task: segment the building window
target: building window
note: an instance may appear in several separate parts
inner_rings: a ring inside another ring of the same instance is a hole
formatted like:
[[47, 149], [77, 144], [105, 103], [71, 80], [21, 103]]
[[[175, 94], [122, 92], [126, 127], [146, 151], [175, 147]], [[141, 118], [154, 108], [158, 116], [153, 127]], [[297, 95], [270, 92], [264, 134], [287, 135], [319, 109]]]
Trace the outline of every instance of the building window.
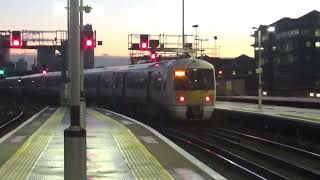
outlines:
[[293, 55], [289, 55], [288, 58], [288, 64], [292, 64], [294, 62], [294, 58]]
[[306, 42], [306, 47], [311, 47], [311, 42], [307, 41], [309, 42]]
[[316, 48], [320, 48], [320, 42], [315, 42], [315, 46]]
[[320, 37], [320, 29], [316, 29], [315, 31], [315, 35], [316, 37]]

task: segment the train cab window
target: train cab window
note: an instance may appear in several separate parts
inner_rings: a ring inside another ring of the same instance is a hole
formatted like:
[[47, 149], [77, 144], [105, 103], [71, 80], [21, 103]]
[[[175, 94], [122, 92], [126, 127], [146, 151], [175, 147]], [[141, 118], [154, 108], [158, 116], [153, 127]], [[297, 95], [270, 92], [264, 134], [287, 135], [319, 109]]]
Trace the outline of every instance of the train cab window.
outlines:
[[174, 81], [174, 86], [175, 90], [209, 90], [214, 89], [214, 74], [212, 69], [188, 69], [184, 71], [176, 71]]

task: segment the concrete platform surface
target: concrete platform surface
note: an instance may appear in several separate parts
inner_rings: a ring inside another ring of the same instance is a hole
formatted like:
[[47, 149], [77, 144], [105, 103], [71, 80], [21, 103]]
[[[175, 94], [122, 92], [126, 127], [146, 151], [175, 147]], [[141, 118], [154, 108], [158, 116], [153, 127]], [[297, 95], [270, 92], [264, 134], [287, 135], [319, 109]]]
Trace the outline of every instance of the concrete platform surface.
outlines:
[[249, 103], [231, 102], [223, 101], [217, 101], [216, 104], [216, 108], [221, 109], [235, 111], [239, 111], [253, 113], [266, 115], [273, 116], [288, 118], [300, 121], [304, 121], [314, 123], [320, 123], [320, 111], [317, 109], [303, 108], [287, 107], [283, 106], [267, 105], [262, 105], [262, 109], [258, 109], [258, 105], [257, 104]]
[[[132, 119], [113, 112], [101, 109], [92, 109], [88, 108], [86, 113], [87, 145], [87, 173], [88, 179], [198, 179], [226, 179], [202, 163], [169, 140], [151, 128]], [[34, 180], [48, 179], [56, 180], [64, 178], [64, 143], [63, 132], [69, 125], [69, 111], [65, 108], [46, 108], [33, 117], [14, 131], [0, 139], [0, 179], [13, 180], [25, 179]]]

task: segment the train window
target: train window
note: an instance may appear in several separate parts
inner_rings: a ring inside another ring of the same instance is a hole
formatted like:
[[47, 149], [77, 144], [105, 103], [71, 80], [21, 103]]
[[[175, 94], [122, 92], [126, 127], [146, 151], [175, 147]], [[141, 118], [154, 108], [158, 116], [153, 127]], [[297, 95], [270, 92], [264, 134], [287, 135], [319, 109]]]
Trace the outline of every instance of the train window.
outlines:
[[163, 76], [159, 71], [156, 75], [155, 73], [153, 77], [153, 81], [152, 85], [153, 89], [157, 90], [161, 90], [163, 80]]
[[138, 72], [140, 73], [136, 72], [138, 73], [129, 73], [127, 79], [128, 79], [127, 84], [128, 84], [128, 88], [137, 89], [141, 89], [145, 88], [145, 78], [143, 72]]
[[163, 83], [163, 91], [165, 91], [167, 82], [167, 76], [168, 75], [164, 74]]
[[174, 82], [174, 86], [175, 90], [207, 90], [214, 89], [214, 74], [212, 69], [188, 69], [187, 71], [186, 69], [185, 76], [183, 77], [175, 77]]
[[104, 79], [104, 84], [105, 88], [109, 88], [110, 84], [110, 80], [106, 79]]
[[121, 73], [117, 74], [115, 74], [114, 84], [114, 88], [122, 88], [123, 77]]

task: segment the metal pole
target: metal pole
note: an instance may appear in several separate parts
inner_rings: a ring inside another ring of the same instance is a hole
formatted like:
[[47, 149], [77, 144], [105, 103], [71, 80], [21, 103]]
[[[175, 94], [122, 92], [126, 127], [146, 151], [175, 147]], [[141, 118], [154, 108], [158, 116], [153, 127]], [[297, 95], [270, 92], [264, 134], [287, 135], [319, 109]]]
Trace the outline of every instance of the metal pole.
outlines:
[[[81, 110], [80, 121], [80, 126], [84, 128], [85, 128], [85, 107], [86, 103], [85, 101], [85, 97], [83, 97], [84, 91], [84, 75], [83, 71], [84, 67], [84, 56], [83, 47], [80, 47], [80, 93], [81, 91], [80, 97], [80, 106]], [[83, 35], [83, 0], [80, 0], [80, 29], [81, 39]]]
[[[258, 108], [261, 109], [262, 107], [262, 84], [261, 80], [262, 82], [261, 77], [262, 71], [259, 71], [258, 78], [259, 78], [258, 85]], [[258, 33], [258, 45], [259, 49], [258, 51], [259, 55], [258, 64], [258, 68], [261, 69], [261, 31], [259, 28]]]
[[[79, 19], [79, 0], [72, 0], [70, 6], [71, 7], [70, 12], [70, 30], [71, 58], [71, 67], [70, 71], [71, 79], [71, 88], [72, 94], [71, 99], [72, 97], [71, 107], [74, 106], [79, 106], [80, 102], [80, 61], [79, 63], [80, 57], [80, 40]], [[73, 120], [70, 125], [75, 126], [79, 126], [79, 122], [77, 121], [80, 119], [70, 119]]]
[[184, 48], [185, 41], [185, 37], [184, 39], [185, 36], [184, 33], [185, 35], [184, 30], [184, 0], [182, 0], [182, 48]]
[[196, 49], [195, 56], [197, 59], [197, 53], [198, 45], [197, 40], [198, 42], [197, 33], [197, 26], [195, 29], [195, 45]]
[[202, 47], [203, 49], [202, 44], [203, 39], [200, 39], [201, 43], [201, 58], [203, 55], [203, 50]]
[[[70, 81], [70, 75], [71, 59], [71, 50], [70, 35], [70, 0], [67, 0], [68, 5], [67, 6], [67, 20], [68, 18], [67, 22], [68, 28], [67, 26], [68, 34], [68, 42], [67, 55], [68, 67], [68, 71], [67, 76]], [[67, 89], [70, 91], [70, 88]]]
[[70, 68], [71, 82], [71, 88], [72, 92], [71, 94], [70, 117], [71, 122], [69, 128], [65, 129], [64, 134], [64, 180], [87, 180], [86, 167], [86, 130], [80, 127], [80, 113], [81, 115], [80, 106], [80, 42], [79, 14], [79, 0], [71, 0], [70, 3], [70, 33], [69, 37], [71, 53], [71, 64]]

